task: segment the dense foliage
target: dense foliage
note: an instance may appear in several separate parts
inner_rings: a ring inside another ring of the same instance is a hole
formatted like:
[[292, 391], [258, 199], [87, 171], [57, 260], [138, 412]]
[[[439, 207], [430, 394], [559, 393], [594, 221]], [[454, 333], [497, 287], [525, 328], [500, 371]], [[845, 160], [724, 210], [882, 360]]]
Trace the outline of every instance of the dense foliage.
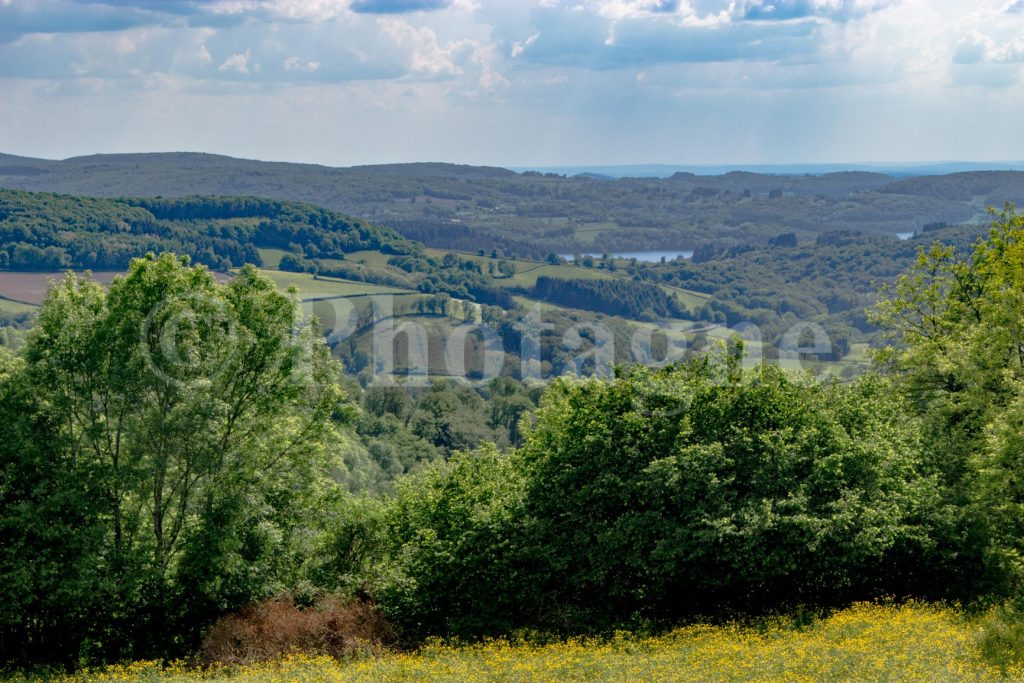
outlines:
[[381, 593], [384, 605], [401, 626], [416, 633], [491, 634], [522, 626], [583, 630], [625, 624], [636, 618], [672, 619], [730, 609], [752, 612], [802, 604], [824, 605], [912, 591], [907, 577], [925, 575], [940, 485], [928, 468], [914, 422], [903, 419], [904, 406], [883, 380], [871, 376], [849, 386], [825, 385], [766, 366], [744, 373], [731, 360], [723, 364], [706, 359], [656, 372], [638, 369], [614, 381], [557, 382], [549, 391], [521, 450], [510, 456], [484, 450], [404, 485], [389, 516], [388, 538], [395, 544]]
[[0, 654], [4, 660], [112, 658], [173, 654], [192, 644], [211, 616], [293, 585], [309, 550], [310, 520], [306, 515], [331, 488], [332, 452], [339, 423], [352, 419], [337, 384], [337, 368], [315, 327], [296, 328], [295, 302], [249, 268], [227, 285], [218, 285], [204, 267], [191, 268], [172, 255], [137, 260], [107, 291], [95, 283], [70, 277], [49, 293], [20, 357], [3, 357], [0, 372]]
[[867, 319], [864, 311], [874, 304], [879, 286], [892, 281], [913, 264], [918, 248], [936, 241], [960, 249], [968, 248], [986, 230], [981, 226], [958, 227], [935, 227], [902, 241], [892, 237], [872, 235], [857, 231], [838, 231], [823, 233], [810, 243], [794, 245], [715, 247], [699, 248], [691, 260], [678, 259], [659, 264], [636, 264], [634, 272], [645, 279], [713, 295], [708, 303], [694, 311], [694, 318], [733, 326], [746, 322], [758, 325], [765, 340], [776, 341], [798, 322], [816, 321], [825, 328], [842, 357], [852, 342], [875, 338], [878, 328]]
[[974, 533], [982, 538], [990, 567], [1017, 590], [1024, 585], [1024, 489], [1021, 485], [1021, 430], [1024, 425], [1024, 218], [1009, 207], [997, 215], [989, 236], [967, 251], [937, 244], [920, 252], [911, 270], [885, 291], [874, 318], [895, 336], [897, 344], [879, 351], [878, 359], [902, 385], [924, 425], [938, 467], [956, 495], [960, 533]]
[[391, 231], [314, 207], [289, 202], [250, 198], [201, 197], [110, 200], [1, 190], [0, 195], [0, 270], [124, 269], [132, 259], [150, 252], [173, 251], [191, 256], [195, 262], [225, 270], [233, 266], [262, 263], [256, 247], [287, 247], [300, 243], [308, 253], [341, 259], [346, 251], [374, 248], [401, 254], [416, 248]]
[[676, 317], [686, 313], [685, 308], [675, 299], [667, 294], [658, 286], [650, 283], [627, 280], [596, 280], [584, 279], [574, 280], [545, 276], [539, 276], [531, 293], [535, 298], [567, 307], [600, 312], [634, 319], [653, 320], [669, 317]]

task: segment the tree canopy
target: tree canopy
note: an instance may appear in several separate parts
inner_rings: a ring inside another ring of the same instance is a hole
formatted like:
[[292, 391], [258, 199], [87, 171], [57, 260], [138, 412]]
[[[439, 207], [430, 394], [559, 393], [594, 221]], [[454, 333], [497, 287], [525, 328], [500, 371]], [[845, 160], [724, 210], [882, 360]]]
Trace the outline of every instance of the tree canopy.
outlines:
[[2, 507], [0, 581], [5, 593], [0, 618], [4, 647], [34, 650], [60, 645], [63, 656], [77, 657], [76, 647], [94, 648], [111, 655], [149, 656], [175, 650], [167, 635], [194, 639], [205, 617], [287, 587], [295, 579], [293, 561], [305, 541], [303, 512], [329, 486], [336, 427], [352, 417], [337, 383], [339, 371], [315, 325], [301, 324], [295, 300], [248, 267], [228, 284], [218, 284], [203, 266], [190, 267], [185, 259], [169, 254], [139, 259], [107, 289], [72, 275], [50, 290], [20, 358], [3, 360], [0, 402], [5, 410], [0, 445]]

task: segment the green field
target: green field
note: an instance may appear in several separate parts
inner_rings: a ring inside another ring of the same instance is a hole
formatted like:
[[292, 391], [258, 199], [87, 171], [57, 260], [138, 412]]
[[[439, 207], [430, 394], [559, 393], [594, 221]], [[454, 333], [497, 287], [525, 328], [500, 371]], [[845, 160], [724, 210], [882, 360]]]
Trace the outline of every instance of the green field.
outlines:
[[305, 300], [327, 297], [350, 297], [395, 294], [412, 294], [411, 290], [376, 285], [365, 283], [320, 276], [315, 278], [311, 273], [294, 273], [265, 269], [261, 269], [261, 274], [274, 281], [279, 289], [284, 290], [293, 285], [299, 290], [300, 299]]
[[264, 268], [277, 269], [281, 259], [285, 254], [290, 253], [285, 250], [273, 248], [258, 248], [257, 250], [262, 260]]
[[0, 298], [0, 312], [15, 315], [23, 313], [29, 313], [38, 310], [37, 306], [30, 304], [1, 297]]
[[[499, 261], [504, 260], [516, 266], [516, 273], [511, 277], [492, 277], [492, 284], [499, 287], [514, 287], [528, 289], [534, 286], [538, 277], [543, 276], [555, 277], [569, 280], [576, 279], [632, 279], [624, 269], [628, 262], [624, 260], [617, 260], [619, 270], [611, 271], [594, 268], [587, 268], [566, 264], [554, 265], [541, 261], [525, 259], [499, 259], [462, 252], [450, 252], [438, 249], [425, 249], [427, 254], [439, 260], [447, 253], [457, 253], [461, 258], [471, 260], [479, 264], [483, 272], [488, 272], [488, 264], [493, 264], [496, 269]], [[676, 294], [684, 304], [691, 308], [702, 305], [711, 299], [710, 295], [666, 285], [661, 285], [662, 290], [671, 295]], [[373, 252], [357, 252], [368, 259]], [[374, 262], [367, 259], [367, 263]]]
[[586, 244], [593, 244], [597, 235], [601, 232], [608, 231], [621, 230], [620, 226], [614, 223], [587, 223], [580, 227], [575, 232], [575, 239], [581, 243]]
[[356, 263], [378, 267], [387, 267], [387, 262], [392, 256], [379, 251], [365, 250], [363, 251], [357, 251], [346, 254], [346, 261], [350, 263]]
[[482, 271], [487, 274], [489, 264], [493, 264], [495, 269], [501, 260], [515, 265], [516, 273], [511, 277], [492, 277], [492, 283], [496, 286], [529, 288], [534, 286], [538, 277], [542, 275], [567, 279], [610, 279], [616, 277], [616, 274], [601, 270], [581, 268], [569, 265], [553, 265], [539, 260], [503, 258], [494, 258], [463, 252], [453, 252], [437, 249], [425, 249], [428, 255], [440, 261], [447, 253], [455, 253], [463, 259], [473, 261], [480, 265]]

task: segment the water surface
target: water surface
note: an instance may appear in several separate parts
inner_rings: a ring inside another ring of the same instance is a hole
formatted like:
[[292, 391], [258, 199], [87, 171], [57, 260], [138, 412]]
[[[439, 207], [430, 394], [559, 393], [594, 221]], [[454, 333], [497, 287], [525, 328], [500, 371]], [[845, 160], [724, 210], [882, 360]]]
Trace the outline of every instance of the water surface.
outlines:
[[[642, 262], [660, 262], [664, 256], [665, 261], [670, 261], [679, 257], [684, 258], [691, 258], [693, 254], [693, 250], [673, 250], [669, 251], [639, 251], [607, 252], [611, 258], [622, 259], [635, 259]], [[600, 258], [605, 254], [602, 252], [582, 252], [580, 256], [590, 256], [594, 258]], [[560, 254], [561, 258], [572, 261], [575, 256], [572, 254]]]

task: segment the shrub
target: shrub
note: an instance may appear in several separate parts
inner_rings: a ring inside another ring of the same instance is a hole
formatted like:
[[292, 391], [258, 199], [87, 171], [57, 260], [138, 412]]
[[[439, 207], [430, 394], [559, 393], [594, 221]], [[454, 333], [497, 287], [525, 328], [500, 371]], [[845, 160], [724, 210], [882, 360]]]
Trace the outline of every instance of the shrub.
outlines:
[[521, 507], [523, 482], [517, 456], [499, 453], [492, 445], [474, 452], [461, 454], [402, 481], [386, 515], [386, 537], [390, 546], [374, 594], [404, 637], [413, 639], [436, 634], [463, 636], [503, 634], [525, 621], [521, 613], [529, 607], [531, 590], [522, 560], [530, 555], [530, 546], [523, 534]]
[[326, 655], [339, 659], [365, 653], [376, 653], [393, 645], [396, 639], [393, 629], [383, 615], [372, 603], [348, 601], [332, 596], [314, 607], [301, 609], [290, 599], [273, 599], [254, 604], [219, 619], [207, 632], [202, 644], [200, 659], [204, 665], [223, 664], [243, 665], [277, 659], [288, 654]]
[[708, 358], [660, 370], [638, 368], [615, 379], [558, 381], [549, 389], [522, 449], [506, 456], [490, 449], [463, 455], [405, 482], [389, 508], [385, 535], [392, 543], [375, 595], [404, 636], [440, 635], [473, 636], [507, 633], [519, 627], [566, 632], [596, 632], [650, 621], [671, 623], [694, 615], [770, 612], [795, 606], [828, 607], [877, 596], [911, 594], [930, 580], [942, 491], [924, 466], [920, 439], [901, 399], [884, 380], [871, 376], [849, 385], [826, 383], [768, 365], [744, 372], [737, 355], [720, 362]]
[[560, 607], [560, 622], [573, 629], [611, 628], [641, 616], [673, 620], [697, 613], [770, 611], [796, 605], [825, 606], [904, 591], [907, 585], [927, 578], [932, 514], [938, 495], [934, 481], [923, 471], [921, 444], [899, 398], [879, 379], [869, 377], [850, 386], [826, 384], [767, 365], [743, 372], [734, 358], [723, 365], [704, 360], [658, 372], [640, 368], [611, 382], [589, 380], [556, 383], [547, 395], [522, 452], [527, 473], [524, 515], [534, 534], [530, 551], [538, 562], [538, 582], [530, 599]]

